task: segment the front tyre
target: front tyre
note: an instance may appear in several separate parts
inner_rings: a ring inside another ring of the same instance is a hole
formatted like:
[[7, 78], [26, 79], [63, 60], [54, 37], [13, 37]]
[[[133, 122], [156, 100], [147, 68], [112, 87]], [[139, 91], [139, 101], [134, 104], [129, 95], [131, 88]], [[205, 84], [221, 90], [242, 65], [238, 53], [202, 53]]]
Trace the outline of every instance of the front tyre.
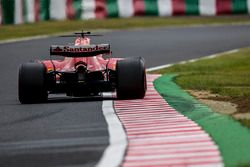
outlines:
[[139, 99], [144, 98], [146, 91], [147, 87], [146, 86], [146, 78], [145, 67], [145, 63], [143, 58], [139, 57], [140, 58], [127, 58], [123, 60], [118, 61], [116, 66], [117, 76], [117, 98], [120, 99]]
[[46, 86], [46, 72], [47, 70], [44, 64], [38, 63], [27, 63], [20, 66], [19, 70], [18, 87], [18, 91], [19, 101], [24, 104], [31, 103], [39, 103], [46, 102], [48, 97], [48, 94]]

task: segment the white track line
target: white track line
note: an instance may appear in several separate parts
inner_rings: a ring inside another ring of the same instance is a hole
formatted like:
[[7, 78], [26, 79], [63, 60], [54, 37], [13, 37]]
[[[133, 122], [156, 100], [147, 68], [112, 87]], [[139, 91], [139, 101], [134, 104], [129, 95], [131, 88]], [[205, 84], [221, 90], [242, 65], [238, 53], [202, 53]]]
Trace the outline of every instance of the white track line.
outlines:
[[103, 103], [102, 108], [104, 116], [108, 125], [109, 139], [109, 145], [106, 149], [101, 159], [96, 166], [99, 167], [115, 167], [119, 166], [122, 163], [126, 149], [127, 145], [127, 138], [124, 130], [122, 125], [114, 111], [113, 106], [113, 101], [109, 100], [103, 101]]
[[[49, 35], [40, 35], [28, 37], [15, 38], [13, 39], [0, 40], [0, 44], [6, 44], [11, 43], [22, 42], [34, 40], [46, 39], [49, 38], [56, 37], [64, 35], [72, 34], [73, 31], [68, 31], [70, 32], [56, 33]], [[97, 30], [92, 30], [92, 33], [103, 33], [111, 31], [112, 30], [102, 29], [95, 29]]]
[[168, 64], [154, 67], [150, 68], [149, 68], [145, 71], [149, 72], [159, 70], [161, 69], [170, 67], [177, 64], [184, 64], [198, 61], [199, 60], [209, 59], [213, 58], [227, 54], [235, 53], [239, 51], [239, 49], [233, 49], [235, 50], [224, 51], [226, 52], [221, 52], [216, 54], [212, 54], [212, 55], [200, 58], [188, 60], [186, 61], [182, 61], [178, 63], [174, 64]]

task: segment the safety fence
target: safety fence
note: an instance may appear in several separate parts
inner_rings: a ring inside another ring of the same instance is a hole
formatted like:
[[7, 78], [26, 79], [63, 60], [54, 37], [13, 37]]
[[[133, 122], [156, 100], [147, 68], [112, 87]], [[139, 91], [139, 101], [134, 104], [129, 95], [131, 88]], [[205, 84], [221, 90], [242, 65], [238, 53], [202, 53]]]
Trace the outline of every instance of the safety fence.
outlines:
[[115, 17], [151, 16], [164, 16], [187, 15], [200, 15], [211, 16], [227, 14], [250, 14], [250, 0], [0, 0], [0, 24], [15, 24], [28, 23], [49, 20], [79, 19], [95, 19]]

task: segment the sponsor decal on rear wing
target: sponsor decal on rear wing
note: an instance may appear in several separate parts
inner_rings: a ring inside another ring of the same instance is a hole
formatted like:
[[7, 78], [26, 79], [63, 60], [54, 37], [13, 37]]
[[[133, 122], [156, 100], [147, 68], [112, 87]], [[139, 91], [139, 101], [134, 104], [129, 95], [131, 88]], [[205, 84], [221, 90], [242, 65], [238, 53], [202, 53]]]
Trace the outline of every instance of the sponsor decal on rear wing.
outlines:
[[68, 57], [88, 57], [95, 56], [101, 54], [109, 54], [110, 52], [110, 45], [108, 44], [100, 44], [96, 45], [85, 45], [79, 46], [61, 45], [52, 45], [50, 48], [50, 55], [56, 55]]

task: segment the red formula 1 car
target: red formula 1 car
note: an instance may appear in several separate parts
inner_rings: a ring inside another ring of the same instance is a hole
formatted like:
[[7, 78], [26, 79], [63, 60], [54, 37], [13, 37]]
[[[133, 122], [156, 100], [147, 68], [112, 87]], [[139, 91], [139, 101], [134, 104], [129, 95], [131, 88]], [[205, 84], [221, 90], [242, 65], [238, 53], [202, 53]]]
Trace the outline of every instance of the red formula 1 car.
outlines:
[[[63, 93], [69, 96], [81, 97], [86, 96], [94, 96], [99, 95], [103, 92], [112, 92], [116, 91], [117, 98], [122, 99], [129, 99], [142, 98], [145, 96], [146, 88], [146, 83], [145, 64], [143, 58], [109, 58], [105, 59], [103, 55], [111, 54], [110, 45], [108, 44], [91, 44], [89, 36], [95, 36], [89, 32], [80, 32], [73, 35], [77, 37], [75, 41], [74, 45], [52, 45], [50, 48], [50, 59], [41, 61], [41, 60], [36, 61], [33, 63], [26, 63], [21, 65], [19, 69], [18, 90], [19, 99], [21, 103], [37, 103], [46, 102], [48, 98], [48, 94], [54, 94]], [[52, 60], [51, 55], [64, 56], [63, 60]]]

